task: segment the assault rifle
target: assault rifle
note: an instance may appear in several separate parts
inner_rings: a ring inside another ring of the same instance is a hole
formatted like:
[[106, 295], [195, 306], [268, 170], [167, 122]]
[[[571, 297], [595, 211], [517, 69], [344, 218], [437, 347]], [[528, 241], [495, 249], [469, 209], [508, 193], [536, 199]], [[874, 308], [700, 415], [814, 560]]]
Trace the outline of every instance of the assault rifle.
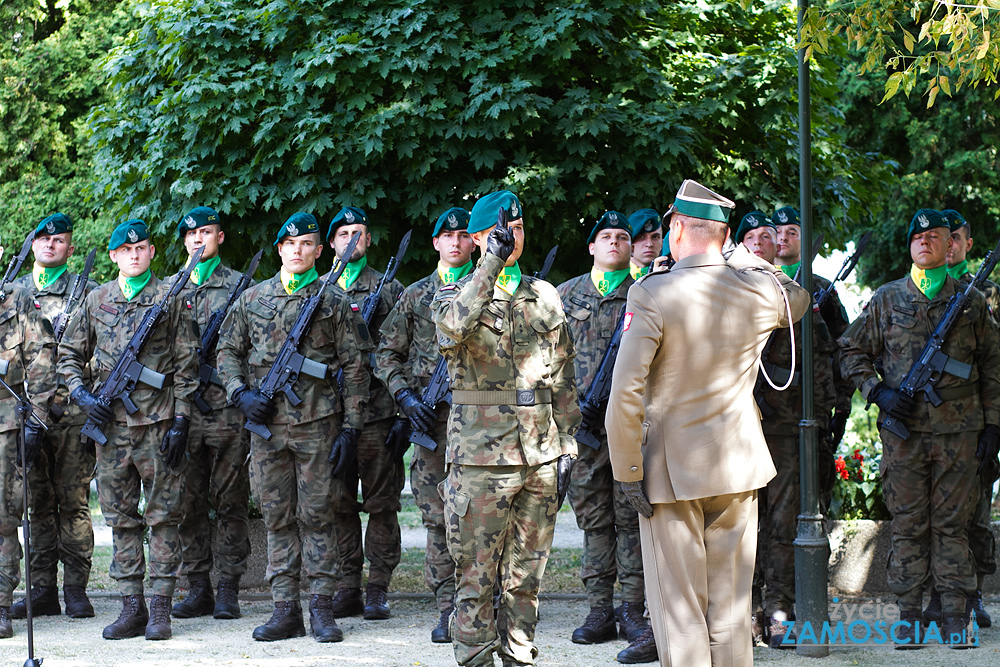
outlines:
[[[322, 300], [326, 288], [337, 280], [345, 269], [360, 237], [360, 232], [355, 232], [341, 256], [335, 259], [333, 267], [315, 295], [309, 297], [301, 309], [287, 337], [259, 388], [260, 393], [268, 399], [273, 399], [279, 392], [284, 393], [288, 401], [293, 407], [302, 404], [302, 399], [292, 390], [301, 373], [317, 379], [324, 379], [328, 371], [327, 365], [309, 359], [298, 352], [303, 338], [308, 334], [314, 315]], [[244, 425], [246, 429], [267, 440], [271, 440], [272, 434], [266, 425], [257, 423], [248, 419]]]
[[6, 297], [5, 289], [8, 283], [12, 282], [17, 276], [31, 248], [36, 233], [33, 229], [26, 237], [19, 253], [12, 257], [4, 274], [0, 282], [0, 304], [4, 301]]
[[[918, 393], [923, 393], [926, 400], [936, 407], [942, 404], [943, 400], [935, 387], [945, 372], [962, 379], [969, 379], [972, 369], [971, 365], [953, 359], [942, 351], [943, 345], [969, 304], [974, 291], [981, 289], [1000, 259], [1000, 240], [986, 257], [972, 281], [965, 290], [952, 296], [941, 319], [936, 326], [923, 350], [901, 384], [898, 390], [915, 399]], [[888, 415], [882, 423], [883, 427], [905, 441], [910, 434], [906, 426], [900, 420]]]
[[64, 309], [54, 319], [52, 323], [56, 343], [60, 342], [65, 332], [70, 317], [78, 304], [83, 298], [89, 276], [92, 269], [96, 254], [97, 248], [95, 247], [89, 253], [86, 260], [83, 272], [77, 276], [69, 293]]
[[827, 287], [818, 291], [813, 295], [814, 307], [821, 310], [835, 291], [835, 287], [836, 283], [846, 280], [854, 269], [868, 246], [872, 232], [868, 231], [860, 238], [852, 255], [847, 258], [836, 276]]
[[227, 301], [223, 307], [213, 312], [210, 317], [205, 330], [202, 334], [199, 351], [199, 385], [193, 396], [192, 401], [199, 411], [203, 414], [207, 414], [212, 410], [204, 398], [204, 393], [208, 388], [209, 384], [221, 385], [218, 375], [217, 369], [209, 364], [209, 358], [212, 352], [216, 347], [219, 339], [221, 327], [227, 313], [241, 294], [249, 287], [255, 273], [263, 251], [259, 251], [252, 259], [247, 271], [243, 274], [228, 296]]
[[[602, 413], [606, 410], [611, 391], [612, 376], [615, 363], [621, 342], [626, 314], [626, 307], [622, 306], [612, 338], [602, 357], [595, 376], [587, 390], [581, 402], [581, 410], [596, 411]], [[585, 417], [575, 435], [575, 439], [582, 444], [596, 450], [600, 448], [600, 441], [594, 432], [600, 429], [600, 424], [592, 424]]]
[[535, 272], [533, 276], [535, 279], [545, 280], [551, 269], [559, 247], [558, 244], [551, 248], [546, 257], [540, 270]]
[[[204, 249], [203, 247], [196, 251], [187, 265], [178, 274], [169, 290], [160, 303], [154, 304], [144, 315], [139, 325], [112, 369], [108, 378], [101, 386], [96, 396], [97, 400], [109, 407], [114, 399], [121, 399], [129, 415], [139, 410], [131, 398], [131, 394], [139, 382], [156, 389], [162, 389], [166, 379], [164, 375], [141, 364], [138, 359], [142, 351], [165, 313], [171, 299], [177, 295], [189, 279], [191, 271], [199, 261]], [[92, 417], [89, 416], [80, 433], [101, 445], [107, 443], [107, 438]]]

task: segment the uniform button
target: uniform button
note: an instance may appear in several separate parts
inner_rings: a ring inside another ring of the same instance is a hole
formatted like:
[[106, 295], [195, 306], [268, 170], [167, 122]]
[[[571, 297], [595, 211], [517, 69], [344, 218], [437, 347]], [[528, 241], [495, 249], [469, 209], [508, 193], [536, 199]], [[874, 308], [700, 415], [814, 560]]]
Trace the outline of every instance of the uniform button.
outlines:
[[638, 467], [636, 466], [632, 466], [630, 470], [634, 472], [638, 470]]

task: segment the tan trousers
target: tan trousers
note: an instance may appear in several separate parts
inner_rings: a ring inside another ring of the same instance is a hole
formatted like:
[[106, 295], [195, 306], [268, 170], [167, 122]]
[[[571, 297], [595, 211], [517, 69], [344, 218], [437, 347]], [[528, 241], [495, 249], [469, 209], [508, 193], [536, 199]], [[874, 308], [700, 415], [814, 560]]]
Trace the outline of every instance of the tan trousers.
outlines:
[[647, 602], [660, 662], [663, 667], [750, 667], [753, 663], [751, 632], [751, 593], [757, 537], [758, 512], [756, 490], [743, 493], [654, 505], [652, 518], [639, 517]]

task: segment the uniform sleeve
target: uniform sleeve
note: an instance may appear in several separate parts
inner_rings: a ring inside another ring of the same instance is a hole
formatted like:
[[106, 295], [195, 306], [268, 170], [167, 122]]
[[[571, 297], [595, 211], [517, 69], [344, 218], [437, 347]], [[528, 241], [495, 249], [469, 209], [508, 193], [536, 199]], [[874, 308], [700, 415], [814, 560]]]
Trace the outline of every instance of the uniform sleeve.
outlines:
[[[793, 322], [798, 322], [812, 303], [812, 298], [810, 294], [781, 270], [768, 262], [752, 254], [743, 244], [739, 244], [727, 261], [728, 265], [736, 270], [753, 269], [762, 271], [772, 274], [777, 280], [785, 294], [784, 298], [780, 299], [777, 328], [790, 326]], [[791, 321], [787, 318], [789, 309], [791, 313]], [[784, 305], [787, 297], [788, 305], [788, 311]]]
[[220, 379], [225, 389], [228, 401], [232, 402], [235, 394], [238, 390], [250, 384], [246, 375], [248, 350], [250, 345], [246, 312], [247, 291], [240, 296], [223, 321], [217, 346], [217, 369]]
[[365, 416], [369, 395], [369, 359], [373, 345], [363, 318], [351, 308], [350, 300], [345, 298], [339, 301], [338, 331], [336, 336], [338, 357], [340, 361], [344, 379], [344, 409], [343, 428], [363, 429], [365, 423]]
[[554, 359], [552, 370], [553, 418], [559, 431], [562, 455], [577, 456], [577, 445], [574, 435], [582, 420], [579, 405], [576, 385], [574, 361], [576, 354], [568, 326], [565, 322], [560, 327], [559, 343], [556, 351], [559, 355], [558, 359]]
[[19, 302], [20, 320], [23, 330], [22, 362], [26, 370], [26, 378], [27, 392], [39, 418], [44, 420], [47, 415], [57, 388], [56, 367], [56, 345], [50, 325], [32, 305], [26, 296]]
[[504, 261], [495, 255], [487, 253], [477, 267], [469, 280], [456, 284], [447, 285], [439, 290], [433, 303], [434, 318], [439, 334], [439, 343], [443, 349], [455, 347], [467, 339], [477, 328], [482, 310], [492, 299], [495, 282], [504, 267]]
[[182, 299], [174, 298], [171, 304], [173, 310], [174, 330], [173, 360], [174, 368], [174, 415], [190, 417], [191, 413], [190, 397], [197, 389], [199, 385], [198, 370], [199, 366], [198, 353], [200, 342], [197, 323], [193, 311], [184, 307]]
[[863, 398], [867, 400], [870, 392], [879, 381], [875, 368], [874, 361], [881, 355], [883, 344], [878, 324], [879, 307], [876, 298], [877, 292], [838, 342], [840, 349], [840, 371], [842, 376], [853, 384], [861, 393]]
[[980, 397], [985, 424], [1000, 425], [1000, 332], [986, 303], [985, 302], [977, 322], [977, 344], [975, 357], [979, 375]]
[[375, 374], [385, 385], [393, 397], [400, 390], [410, 387], [405, 370], [411, 344], [413, 325], [408, 295], [404, 294], [387, 316], [380, 330], [380, 339], [375, 354]]
[[90, 312], [92, 301], [88, 296], [71, 316], [57, 350], [57, 371], [62, 377], [70, 394], [81, 386], [91, 392], [92, 387], [85, 387], [84, 382], [84, 368], [92, 358], [94, 347], [94, 341], [92, 337], [91, 317]]
[[836, 350], [836, 346], [826, 325], [821, 318], [815, 318], [814, 323], [814, 378], [815, 392], [814, 396], [815, 414], [821, 428], [827, 428], [829, 424], [829, 419], [837, 403], [837, 396], [834, 378], [833, 360]]

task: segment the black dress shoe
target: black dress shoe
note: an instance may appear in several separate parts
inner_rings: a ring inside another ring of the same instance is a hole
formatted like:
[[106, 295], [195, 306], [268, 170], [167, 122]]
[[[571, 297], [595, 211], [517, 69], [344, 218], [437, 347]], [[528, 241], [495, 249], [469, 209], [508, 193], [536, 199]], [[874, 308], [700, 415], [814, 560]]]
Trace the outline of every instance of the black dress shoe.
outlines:
[[291, 638], [305, 636], [305, 630], [301, 607], [299, 601], [281, 601], [275, 603], [275, 608], [272, 616], [266, 624], [256, 627], [252, 634], [254, 640], [261, 641], [276, 641]]

